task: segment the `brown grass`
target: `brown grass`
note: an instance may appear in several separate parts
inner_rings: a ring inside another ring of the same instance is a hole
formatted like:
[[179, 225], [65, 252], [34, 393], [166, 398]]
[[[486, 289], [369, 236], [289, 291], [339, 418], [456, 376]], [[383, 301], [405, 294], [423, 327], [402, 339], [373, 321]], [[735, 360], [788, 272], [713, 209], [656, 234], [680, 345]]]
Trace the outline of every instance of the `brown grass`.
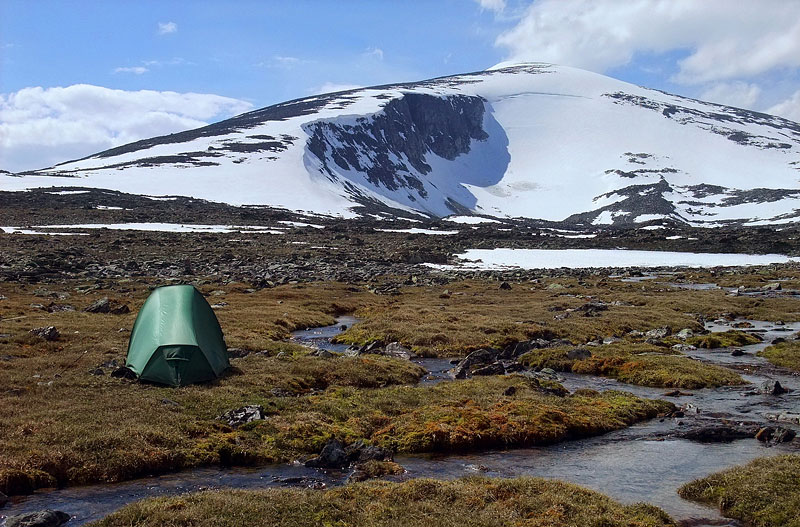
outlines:
[[400, 483], [376, 482], [360, 483], [325, 491], [274, 489], [259, 491], [214, 491], [169, 498], [148, 499], [128, 506], [94, 525], [107, 527], [124, 526], [193, 526], [234, 527], [254, 525], [296, 527], [334, 526], [339, 527], [504, 527], [508, 526], [531, 527], [658, 527], [675, 526], [674, 522], [661, 510], [645, 504], [622, 505], [600, 494], [571, 484], [534, 478], [496, 479], [474, 477], [452, 481], [421, 479]]

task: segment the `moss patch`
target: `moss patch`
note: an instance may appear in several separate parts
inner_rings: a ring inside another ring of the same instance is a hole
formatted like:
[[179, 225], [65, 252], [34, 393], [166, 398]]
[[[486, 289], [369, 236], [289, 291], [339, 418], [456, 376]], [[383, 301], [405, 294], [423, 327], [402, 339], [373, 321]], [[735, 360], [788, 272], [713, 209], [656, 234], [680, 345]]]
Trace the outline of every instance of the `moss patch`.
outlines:
[[763, 357], [773, 364], [782, 367], [791, 369], [796, 371], [800, 371], [800, 342], [796, 341], [788, 341], [773, 345], [768, 347], [758, 353], [758, 355]]
[[169, 498], [150, 499], [127, 506], [95, 525], [107, 527], [124, 526], [184, 526], [203, 525], [217, 527], [260, 525], [303, 527], [333, 526], [370, 527], [379, 525], [383, 527], [498, 527], [502, 526], [563, 527], [579, 525], [590, 527], [663, 527], [676, 525], [661, 509], [644, 504], [622, 505], [601, 494], [567, 483], [530, 478], [502, 479], [476, 478], [451, 481], [422, 479], [399, 483], [377, 482], [360, 483], [325, 491], [274, 489], [259, 491], [214, 491]]
[[730, 469], [689, 483], [681, 487], [678, 492], [683, 498], [718, 506], [723, 514], [743, 521], [756, 527], [800, 527], [800, 455], [785, 455], [776, 457], [757, 459], [747, 465]]
[[669, 387], [693, 389], [743, 384], [743, 379], [736, 373], [724, 367], [703, 363], [684, 356], [667, 348], [637, 343], [616, 343], [607, 345], [588, 348], [593, 356], [581, 360], [568, 358], [568, 352], [574, 348], [564, 347], [532, 350], [519, 358], [520, 362], [534, 368], [548, 367], [556, 370], [609, 377], [631, 384], [656, 387]]
[[736, 330], [729, 330], [729, 331], [691, 337], [686, 340], [686, 343], [701, 348], [712, 349], [741, 346], [756, 344], [762, 341], [761, 337], [754, 334]]

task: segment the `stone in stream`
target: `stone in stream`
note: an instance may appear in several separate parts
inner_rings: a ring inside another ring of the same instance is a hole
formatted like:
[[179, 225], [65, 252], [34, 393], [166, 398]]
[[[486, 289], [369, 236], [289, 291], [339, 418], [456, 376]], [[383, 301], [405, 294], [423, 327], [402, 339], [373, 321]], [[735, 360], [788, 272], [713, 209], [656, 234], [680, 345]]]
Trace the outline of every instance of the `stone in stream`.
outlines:
[[325, 444], [320, 455], [305, 462], [305, 466], [316, 468], [345, 468], [349, 463], [348, 456], [344, 449], [343, 445], [337, 439], [332, 439]]
[[57, 527], [69, 521], [71, 516], [61, 511], [47, 509], [42, 511], [10, 516], [6, 519], [5, 527]]
[[758, 391], [762, 394], [773, 395], [779, 395], [784, 394], [788, 392], [780, 383], [779, 381], [773, 380], [768, 380], [763, 382], [760, 386]]
[[739, 357], [745, 355], [746, 353], [741, 349], [737, 348], [731, 351], [731, 356], [735, 357]]
[[469, 373], [472, 366], [480, 364], [490, 364], [494, 362], [499, 353], [495, 350], [480, 349], [470, 353], [455, 366], [454, 368], [449, 371], [449, 375], [455, 379], [465, 379]]
[[360, 464], [369, 461], [393, 461], [393, 455], [392, 451], [379, 446], [367, 445], [362, 441], [357, 441], [345, 447], [338, 439], [331, 439], [324, 446], [319, 455], [305, 462], [305, 466], [314, 468], [333, 469], [343, 469], [354, 463]]
[[792, 441], [797, 433], [792, 430], [780, 427], [774, 427], [769, 426], [761, 428], [756, 434], [755, 438], [760, 441], [772, 445]]

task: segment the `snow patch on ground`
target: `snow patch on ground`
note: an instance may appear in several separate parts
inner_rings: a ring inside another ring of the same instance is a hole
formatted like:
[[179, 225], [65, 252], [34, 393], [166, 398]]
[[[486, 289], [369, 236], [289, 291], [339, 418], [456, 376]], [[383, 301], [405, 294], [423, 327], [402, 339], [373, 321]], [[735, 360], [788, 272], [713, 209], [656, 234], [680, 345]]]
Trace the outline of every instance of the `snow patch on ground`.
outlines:
[[[35, 226], [36, 229], [96, 229], [129, 230], [157, 232], [198, 233], [220, 233], [243, 232], [253, 232], [261, 234], [284, 234], [284, 231], [277, 230], [263, 226], [204, 225], [200, 224], [145, 223], [120, 223], [118, 224], [84, 224], [62, 225], [51, 225]], [[68, 234], [70, 233], [29, 231], [16, 227], [1, 227], [6, 232], [20, 232], [26, 234]]]
[[444, 218], [445, 221], [463, 224], [471, 225], [487, 223], [500, 223], [496, 220], [482, 217], [474, 216], [452, 216]]
[[409, 228], [407, 229], [375, 229], [376, 231], [383, 232], [407, 233], [416, 234], [446, 235], [454, 235], [459, 233], [459, 231], [444, 231], [428, 229], [420, 228]]
[[616, 267], [707, 267], [765, 265], [773, 263], [783, 263], [800, 260], [783, 255], [774, 254], [758, 255], [715, 253], [697, 253], [611, 249], [568, 249], [560, 250], [499, 248], [497, 249], [471, 249], [457, 256], [464, 262], [458, 266], [447, 265], [425, 264], [440, 269], [483, 270], [497, 270], [519, 268], [528, 269], [585, 268]]

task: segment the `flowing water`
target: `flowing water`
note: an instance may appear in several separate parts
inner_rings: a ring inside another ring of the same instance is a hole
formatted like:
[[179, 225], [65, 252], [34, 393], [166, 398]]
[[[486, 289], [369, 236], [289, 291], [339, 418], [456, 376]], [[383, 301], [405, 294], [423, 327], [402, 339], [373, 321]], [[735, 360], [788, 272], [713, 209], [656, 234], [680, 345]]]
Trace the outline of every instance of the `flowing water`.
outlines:
[[[746, 329], [764, 337], [764, 343], [741, 347], [745, 354], [734, 358], [729, 350], [694, 350], [686, 353], [699, 360], [724, 365], [740, 371], [747, 382], [757, 385], [768, 379], [778, 380], [793, 392], [779, 396], [752, 394], [753, 386], [695, 390], [686, 395], [667, 395], [669, 390], [629, 385], [607, 378], [561, 373], [562, 383], [570, 392], [580, 388], [625, 390], [644, 397], [668, 399], [678, 405], [689, 403], [698, 414], [684, 418], [656, 419], [601, 436], [541, 447], [462, 454], [400, 456], [395, 460], [407, 469], [407, 473], [394, 479], [402, 480], [416, 477], [453, 478], [474, 474], [502, 477], [533, 476], [563, 480], [579, 484], [606, 494], [624, 503], [646, 502], [659, 506], [676, 519], [692, 525], [737, 525], [735, 521], [723, 519], [715, 509], [682, 500], [675, 491], [683, 483], [754, 459], [797, 450], [796, 443], [767, 447], [752, 438], [723, 443], [706, 443], [670, 438], [670, 433], [683, 427], [693, 419], [722, 419], [763, 422], [774, 414], [800, 411], [800, 376], [774, 367], [755, 354], [775, 338], [791, 335], [800, 329], [800, 324], [777, 325], [764, 322], [749, 321], [754, 327]], [[96, 485], [38, 492], [31, 496], [18, 498], [1, 512], [6, 515], [55, 508], [73, 515], [70, 525], [78, 525], [101, 518], [129, 503], [150, 497], [171, 495], [214, 488], [237, 488], [254, 489], [283, 486], [320, 488], [343, 484], [349, 474], [345, 472], [316, 470], [297, 463], [261, 467], [256, 469], [228, 468], [206, 468], [115, 484]], [[340, 317], [334, 325], [294, 332], [293, 341], [334, 352], [343, 352], [348, 346], [330, 342], [342, 329], [359, 321], [353, 317]], [[425, 385], [449, 380], [450, 359], [413, 359], [431, 372], [420, 382]], [[713, 322], [706, 325], [709, 331], [728, 331], [732, 325]], [[780, 424], [800, 430], [799, 425]]]

